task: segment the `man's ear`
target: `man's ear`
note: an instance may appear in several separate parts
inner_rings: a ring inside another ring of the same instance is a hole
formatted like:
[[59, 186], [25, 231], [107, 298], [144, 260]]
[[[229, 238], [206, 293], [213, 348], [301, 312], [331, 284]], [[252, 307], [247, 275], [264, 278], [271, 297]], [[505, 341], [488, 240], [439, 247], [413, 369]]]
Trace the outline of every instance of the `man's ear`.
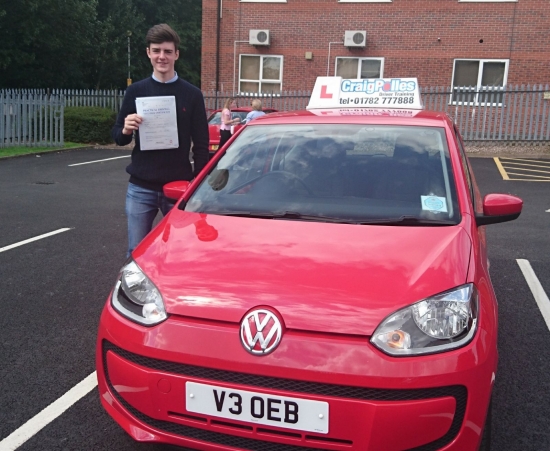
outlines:
[[146, 52], [148, 57], [150, 57], [150, 48], [148, 47], [146, 47]]
[[178, 60], [179, 58], [179, 50], [175, 50], [175, 60]]

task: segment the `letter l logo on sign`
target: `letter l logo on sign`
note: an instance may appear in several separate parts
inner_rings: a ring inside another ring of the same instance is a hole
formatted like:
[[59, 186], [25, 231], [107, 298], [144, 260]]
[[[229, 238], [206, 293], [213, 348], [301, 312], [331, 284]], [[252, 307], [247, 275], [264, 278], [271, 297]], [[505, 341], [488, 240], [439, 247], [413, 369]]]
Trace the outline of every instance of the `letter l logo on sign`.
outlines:
[[331, 93], [327, 93], [327, 85], [322, 85], [321, 87], [321, 91], [320, 98], [328, 99], [332, 99], [333, 95]]

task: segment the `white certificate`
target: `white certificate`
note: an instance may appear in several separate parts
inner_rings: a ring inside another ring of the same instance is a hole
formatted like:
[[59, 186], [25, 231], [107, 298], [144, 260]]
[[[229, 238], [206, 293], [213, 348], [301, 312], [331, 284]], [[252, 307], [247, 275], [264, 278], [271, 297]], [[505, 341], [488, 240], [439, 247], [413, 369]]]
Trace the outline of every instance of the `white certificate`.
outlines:
[[139, 127], [139, 134], [141, 150], [152, 150], [178, 148], [179, 146], [175, 96], [160, 96], [158, 97], [150, 97], [136, 98], [136, 106], [137, 114], [142, 117], [142, 122]]

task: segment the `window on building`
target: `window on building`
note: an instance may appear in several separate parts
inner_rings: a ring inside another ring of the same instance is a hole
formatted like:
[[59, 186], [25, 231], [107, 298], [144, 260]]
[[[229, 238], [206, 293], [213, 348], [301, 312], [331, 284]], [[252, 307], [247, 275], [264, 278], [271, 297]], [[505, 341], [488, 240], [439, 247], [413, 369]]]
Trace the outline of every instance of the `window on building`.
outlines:
[[477, 2], [481, 3], [486, 2], [517, 2], [520, 0], [458, 0], [458, 2]]
[[270, 55], [240, 55], [240, 64], [239, 91], [248, 93], [279, 94], [282, 88], [283, 57]]
[[336, 59], [336, 68], [335, 75], [345, 78], [354, 79], [377, 78], [383, 78], [383, 68], [384, 58], [356, 58], [340, 57]]
[[347, 2], [352, 3], [358, 3], [365, 2], [378, 3], [387, 2], [391, 2], [394, 0], [338, 0], [338, 2], [345, 3]]
[[502, 103], [503, 89], [507, 82], [508, 60], [489, 60], [455, 59], [454, 64], [452, 87], [452, 102], [463, 104], [498, 104]]

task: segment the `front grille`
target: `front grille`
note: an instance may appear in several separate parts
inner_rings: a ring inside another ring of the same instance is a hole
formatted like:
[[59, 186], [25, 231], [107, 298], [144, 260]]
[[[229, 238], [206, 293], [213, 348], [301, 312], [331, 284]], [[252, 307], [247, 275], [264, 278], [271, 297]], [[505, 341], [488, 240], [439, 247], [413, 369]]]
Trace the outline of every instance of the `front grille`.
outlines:
[[235, 436], [151, 418], [132, 407], [117, 393], [110, 382], [106, 360], [107, 352], [110, 351], [129, 361], [146, 368], [189, 377], [256, 387], [331, 397], [358, 399], [369, 401], [401, 401], [427, 399], [454, 396], [456, 403], [455, 416], [448, 432], [442, 437], [434, 441], [406, 451], [435, 451], [445, 446], [455, 439], [461, 427], [464, 418], [467, 400], [467, 387], [457, 385], [424, 389], [377, 389], [301, 381], [222, 370], [178, 363], [155, 359], [138, 355], [122, 349], [105, 340], [102, 344], [103, 350], [103, 363], [109, 388], [116, 398], [131, 414], [144, 423], [158, 430], [207, 442], [254, 451], [310, 451], [314, 448], [282, 444]]

